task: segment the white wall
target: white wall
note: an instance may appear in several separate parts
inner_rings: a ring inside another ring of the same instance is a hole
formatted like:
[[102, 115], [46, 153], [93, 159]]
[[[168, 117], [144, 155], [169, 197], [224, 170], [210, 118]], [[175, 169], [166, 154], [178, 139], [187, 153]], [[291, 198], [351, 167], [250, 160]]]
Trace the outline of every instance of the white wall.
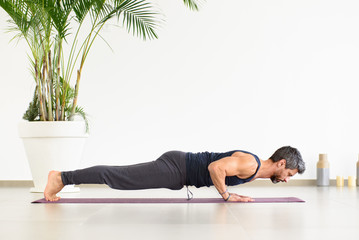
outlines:
[[[91, 116], [91, 135], [86, 146], [82, 167], [98, 164], [129, 164], [153, 160], [165, 151], [176, 149], [186, 151], [226, 151], [236, 149], [249, 150], [266, 160], [279, 146], [290, 145], [299, 148], [307, 164], [307, 172], [296, 178], [314, 179], [318, 153], [328, 153], [331, 164], [331, 177], [354, 175], [359, 147], [358, 132], [359, 116], [358, 112], [359, 42], [359, 2], [354, 0], [229, 0], [220, 2], [208, 0], [199, 13], [194, 13], [185, 8], [180, 0], [156, 0], [166, 16], [166, 23], [159, 32], [159, 40], [144, 42], [126, 33], [125, 29], [109, 27], [104, 30], [103, 35], [114, 49], [113, 53], [101, 39], [97, 41], [83, 72], [79, 102]], [[7, 14], [0, 10], [0, 76], [1, 80], [0, 109], [0, 180], [30, 180], [31, 176], [22, 144], [17, 135], [17, 125], [31, 98], [34, 85], [29, 72], [24, 43], [8, 43], [13, 35], [5, 33]]]

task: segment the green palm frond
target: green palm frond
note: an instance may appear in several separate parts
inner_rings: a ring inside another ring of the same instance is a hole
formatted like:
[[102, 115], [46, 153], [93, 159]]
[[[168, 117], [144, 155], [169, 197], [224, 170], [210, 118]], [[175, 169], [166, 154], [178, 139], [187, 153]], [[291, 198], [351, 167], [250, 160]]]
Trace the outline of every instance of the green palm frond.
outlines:
[[80, 23], [82, 23], [91, 9], [95, 0], [84, 0], [80, 1], [76, 1], [74, 2], [73, 11], [75, 15], [75, 20]]
[[111, 19], [115, 16], [118, 11], [115, 4], [112, 5], [108, 4], [104, 4], [102, 8], [101, 9], [97, 9], [96, 12], [97, 15], [96, 15], [98, 19], [97, 26], [100, 26], [105, 23], [110, 19]]
[[85, 122], [86, 128], [86, 132], [89, 132], [89, 121], [88, 116], [85, 112], [83, 108], [79, 106], [76, 106], [75, 113], [76, 114], [80, 116]]
[[[65, 109], [70, 108], [71, 102], [75, 95], [75, 93], [74, 88], [69, 85], [62, 77], [60, 77], [60, 81], [57, 83], [58, 82], [54, 82], [54, 86], [55, 90], [58, 86], [60, 90], [59, 94], [60, 100], [60, 105], [64, 104], [65, 105]], [[59, 83], [59, 87], [58, 85]]]
[[29, 6], [24, 2], [26, 1], [6, 0], [0, 0], [0, 7], [2, 7], [7, 13], [10, 17], [11, 19], [9, 22], [14, 26], [10, 29], [13, 30], [19, 31], [19, 35], [24, 36], [26, 36], [30, 27], [31, 19], [31, 15], [29, 10]]
[[51, 16], [52, 23], [54, 26], [60, 38], [65, 39], [68, 34], [70, 22], [70, 13], [72, 12], [73, 8], [77, 1], [69, 0], [60, 0], [62, 1], [54, 0], [47, 0], [48, 6], [47, 4], [44, 8], [44, 13], [49, 15], [50, 18]]
[[158, 37], [155, 31], [159, 24], [158, 20], [161, 13], [156, 12], [150, 3], [149, 3], [144, 0], [114, 0], [118, 5], [115, 6], [115, 9], [119, 18], [122, 16], [123, 18], [123, 23], [126, 27], [128, 31], [133, 33], [133, 34], [138, 36], [145, 40], [148, 39], [158, 38]]
[[111, 8], [111, 6], [105, 2], [108, 2], [104, 0], [93, 0], [92, 3], [92, 9], [90, 13], [91, 19], [92, 17], [93, 23], [99, 22], [97, 20], [100, 18], [104, 17], [106, 15], [106, 11], [109, 11], [109, 8]]
[[194, 11], [199, 11], [199, 9], [201, 5], [204, 0], [183, 0], [184, 4], [190, 9]]

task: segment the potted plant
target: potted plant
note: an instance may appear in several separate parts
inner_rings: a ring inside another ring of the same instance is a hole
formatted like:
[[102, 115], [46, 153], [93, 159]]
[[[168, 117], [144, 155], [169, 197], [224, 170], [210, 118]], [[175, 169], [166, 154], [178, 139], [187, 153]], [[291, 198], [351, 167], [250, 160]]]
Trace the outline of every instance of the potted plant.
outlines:
[[[25, 40], [30, 50], [29, 57], [33, 78], [36, 83], [33, 99], [24, 115], [25, 120], [19, 124], [19, 133], [23, 140], [29, 163], [35, 187], [31, 191], [38, 192], [44, 192], [47, 180], [47, 173], [53, 169], [65, 170], [77, 168], [88, 131], [88, 122], [83, 108], [77, 105], [80, 82], [83, 68], [94, 41], [98, 38], [103, 27], [112, 19], [116, 19], [126, 27], [128, 31], [145, 40], [157, 38], [156, 29], [160, 23], [161, 13], [145, 0], [0, 0], [0, 6], [9, 16], [10, 31], [15, 32], [14, 38], [20, 38]], [[184, 4], [193, 10], [198, 10], [198, 0], [183, 0]], [[77, 191], [78, 189], [65, 187], [64, 191]], [[76, 116], [80, 116], [83, 121], [76, 121]], [[71, 86], [73, 80], [75, 82], [74, 87]]]

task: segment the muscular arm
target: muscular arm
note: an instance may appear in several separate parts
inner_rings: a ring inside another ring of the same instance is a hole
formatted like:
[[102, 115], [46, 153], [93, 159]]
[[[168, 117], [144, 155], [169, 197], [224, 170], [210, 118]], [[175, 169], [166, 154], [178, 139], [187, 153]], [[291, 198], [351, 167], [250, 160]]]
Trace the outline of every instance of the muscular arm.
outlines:
[[[211, 163], [208, 167], [209, 172], [213, 183], [216, 188], [220, 194], [224, 193], [226, 191], [225, 178], [227, 176], [239, 176], [242, 178], [247, 178], [254, 174], [255, 168], [255, 164], [253, 164], [254, 159], [249, 158], [245, 157], [245, 158], [236, 157], [230, 156], [232, 157], [226, 157]], [[252, 200], [251, 198], [231, 193], [231, 197], [227, 200], [232, 201], [243, 201], [247, 202]], [[228, 192], [222, 195], [223, 199], [227, 199], [230, 193]]]

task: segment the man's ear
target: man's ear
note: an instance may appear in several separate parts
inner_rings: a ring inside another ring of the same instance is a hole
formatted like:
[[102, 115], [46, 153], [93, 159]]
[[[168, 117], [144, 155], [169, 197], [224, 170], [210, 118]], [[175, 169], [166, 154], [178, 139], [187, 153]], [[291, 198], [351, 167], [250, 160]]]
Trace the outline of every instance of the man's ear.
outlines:
[[285, 169], [286, 164], [286, 160], [284, 159], [282, 159], [278, 161], [278, 166], [280, 167], [284, 167]]

